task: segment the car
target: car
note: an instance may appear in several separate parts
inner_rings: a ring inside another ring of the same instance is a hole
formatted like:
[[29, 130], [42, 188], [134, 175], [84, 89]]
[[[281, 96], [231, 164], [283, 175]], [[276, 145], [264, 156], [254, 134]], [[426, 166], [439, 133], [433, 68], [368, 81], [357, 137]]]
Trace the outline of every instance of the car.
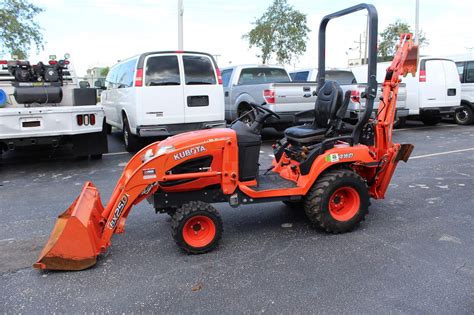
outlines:
[[468, 125], [474, 123], [474, 60], [466, 60], [464, 61], [460, 61], [456, 63], [461, 83], [461, 104], [462, 108], [456, 112], [455, 119], [456, 122], [461, 125]]
[[212, 55], [200, 52], [182, 51], [159, 51], [144, 53], [124, 60], [113, 66], [107, 75], [101, 96], [101, 103], [104, 107], [109, 133], [112, 126], [122, 130], [126, 150], [132, 152], [138, 149], [140, 142], [140, 137], [165, 137], [188, 131], [226, 126], [224, 118], [224, 99], [220, 72]]

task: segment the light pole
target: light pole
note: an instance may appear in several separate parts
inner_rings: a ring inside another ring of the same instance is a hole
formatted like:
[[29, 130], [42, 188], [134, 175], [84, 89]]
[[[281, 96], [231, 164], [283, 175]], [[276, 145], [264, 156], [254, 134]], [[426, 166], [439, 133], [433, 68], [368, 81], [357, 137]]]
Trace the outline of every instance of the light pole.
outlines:
[[183, 0], [178, 0], [178, 48], [179, 50], [183, 50], [183, 16], [184, 12], [183, 5]]
[[415, 45], [418, 45], [419, 43], [419, 0], [416, 0], [416, 5], [415, 28]]

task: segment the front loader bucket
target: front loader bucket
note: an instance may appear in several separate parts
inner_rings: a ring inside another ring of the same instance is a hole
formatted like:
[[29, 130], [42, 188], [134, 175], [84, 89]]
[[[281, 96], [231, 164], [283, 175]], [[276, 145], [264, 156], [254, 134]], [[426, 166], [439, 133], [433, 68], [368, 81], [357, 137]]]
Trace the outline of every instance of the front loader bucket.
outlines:
[[102, 217], [103, 206], [100, 199], [99, 193], [92, 183], [86, 182], [80, 195], [66, 211], [59, 216], [54, 228], [46, 245], [42, 251], [38, 260], [32, 267], [39, 269], [60, 270], [82, 270], [93, 266], [96, 262], [96, 258], [100, 251], [100, 241], [105, 220]]

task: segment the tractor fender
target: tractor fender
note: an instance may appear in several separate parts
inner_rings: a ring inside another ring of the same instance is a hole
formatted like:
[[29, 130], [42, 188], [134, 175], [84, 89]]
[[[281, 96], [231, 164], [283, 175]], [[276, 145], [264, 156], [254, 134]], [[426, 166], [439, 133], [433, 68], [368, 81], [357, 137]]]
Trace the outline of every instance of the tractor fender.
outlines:
[[363, 164], [374, 163], [378, 162], [370, 155], [368, 148], [364, 145], [358, 145], [356, 146], [351, 146], [340, 148], [333, 148], [320, 155], [315, 159], [308, 175], [304, 176], [299, 180], [305, 188], [305, 194], [309, 191], [318, 178], [324, 173], [335, 168], [347, 167], [352, 164]]

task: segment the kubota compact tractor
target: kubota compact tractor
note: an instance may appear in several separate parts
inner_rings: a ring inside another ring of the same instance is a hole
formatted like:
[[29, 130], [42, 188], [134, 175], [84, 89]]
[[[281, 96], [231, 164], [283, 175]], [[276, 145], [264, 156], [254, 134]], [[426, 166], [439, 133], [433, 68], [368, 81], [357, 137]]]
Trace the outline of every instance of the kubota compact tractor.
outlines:
[[[127, 164], [106, 207], [102, 205], [97, 189], [90, 182], [86, 183], [79, 197], [59, 218], [49, 240], [34, 267], [41, 269], [80, 270], [94, 265], [97, 256], [108, 248], [113, 234], [123, 232], [126, 219], [132, 206], [147, 198], [159, 209], [172, 215], [172, 234], [178, 246], [188, 253], [198, 254], [212, 250], [221, 238], [222, 222], [218, 212], [211, 203], [229, 202], [231, 206], [264, 202], [282, 201], [290, 205], [303, 208], [310, 222], [328, 232], [337, 233], [350, 231], [360, 223], [367, 213], [370, 198], [383, 199], [398, 162], [407, 161], [413, 148], [411, 144], [397, 144], [392, 142], [392, 130], [400, 76], [416, 72], [417, 58], [417, 47], [413, 45], [411, 34], [402, 34], [396, 54], [382, 85], [383, 95], [375, 118], [370, 119], [377, 90], [376, 74], [377, 50], [377, 11], [372, 5], [361, 4], [323, 17], [319, 31], [319, 54], [318, 95], [314, 111], [314, 124], [293, 127], [285, 130], [285, 137], [274, 146], [274, 159], [271, 166], [260, 172], [258, 163], [261, 143], [261, 130], [264, 122], [269, 116], [279, 117], [266, 106], [252, 105], [256, 113], [256, 120], [250, 126], [238, 120], [227, 129], [213, 129], [184, 133], [150, 145], [138, 152]], [[368, 87], [362, 97], [366, 97], [366, 107], [357, 123], [348, 134], [343, 119], [351, 93], [343, 95], [337, 83], [325, 80], [325, 29], [331, 19], [364, 9], [368, 11], [369, 29]]]

